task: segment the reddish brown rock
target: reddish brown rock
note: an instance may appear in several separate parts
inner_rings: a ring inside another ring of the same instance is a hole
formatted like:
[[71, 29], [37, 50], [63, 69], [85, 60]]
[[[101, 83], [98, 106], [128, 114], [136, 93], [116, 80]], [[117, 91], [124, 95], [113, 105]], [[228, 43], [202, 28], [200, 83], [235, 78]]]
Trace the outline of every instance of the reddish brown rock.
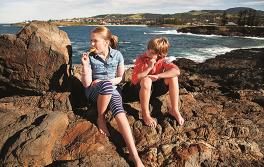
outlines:
[[96, 165], [103, 166], [128, 166], [127, 162], [118, 154], [114, 145], [110, 143], [107, 137], [99, 133], [96, 126], [95, 126], [90, 122], [84, 121], [76, 122], [72, 127], [67, 130], [65, 134], [62, 138], [60, 143], [54, 151], [54, 155], [55, 159], [60, 161], [65, 160], [75, 160], [81, 158], [86, 159], [82, 163], [88, 166], [92, 166]]
[[18, 94], [23, 93], [23, 94], [42, 93], [43, 91], [54, 90], [60, 90], [64, 89], [68, 78], [67, 67], [71, 58], [71, 43], [66, 33], [55, 26], [45, 22], [32, 22], [15, 35], [13, 34], [5, 34], [0, 36], [0, 80], [1, 96]]
[[53, 113], [48, 113], [37, 118], [30, 126], [23, 129], [17, 136], [13, 142], [11, 147], [9, 147], [4, 157], [5, 164], [8, 166], [16, 166], [20, 164], [24, 166], [44, 166], [49, 164], [53, 162], [52, 155], [52, 151], [55, 143], [58, 139], [64, 132], [68, 124], [68, 119], [66, 114], [58, 112], [51, 112]]

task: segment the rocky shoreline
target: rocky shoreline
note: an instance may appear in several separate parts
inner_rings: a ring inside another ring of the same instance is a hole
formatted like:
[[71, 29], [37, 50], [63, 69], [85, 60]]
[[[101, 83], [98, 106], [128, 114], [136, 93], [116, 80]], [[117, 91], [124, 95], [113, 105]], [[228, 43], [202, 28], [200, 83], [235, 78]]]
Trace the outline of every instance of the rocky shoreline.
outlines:
[[[108, 126], [111, 134], [110, 138], [100, 135], [96, 127], [96, 107], [87, 104], [81, 83], [79, 79], [81, 74], [80, 65], [70, 66], [71, 54], [67, 34], [47, 23], [37, 22], [26, 27], [16, 35], [10, 36], [6, 35], [0, 36], [0, 88], [1, 92], [0, 105], [0, 149], [0, 166], [91, 166], [133, 166], [129, 160], [124, 142], [118, 130], [117, 125], [110, 112], [107, 113]], [[178, 59], [175, 63], [181, 68], [181, 74], [179, 78], [180, 88], [180, 110], [185, 120], [184, 126], [179, 126], [176, 121], [167, 115], [168, 94], [159, 97], [151, 101], [152, 114], [158, 121], [158, 125], [155, 129], [144, 125], [141, 116], [139, 102], [128, 102], [124, 104], [140, 156], [146, 166], [167, 166], [172, 167], [179, 166], [217, 166], [221, 167], [228, 166], [264, 166], [264, 135], [264, 48], [253, 49], [235, 50], [208, 60], [203, 63], [196, 63], [187, 59]], [[128, 84], [131, 77], [131, 69], [126, 71], [124, 84]], [[71, 68], [75, 69], [73, 75], [68, 72]], [[130, 96], [124, 93], [123, 97]]]
[[194, 26], [192, 27], [184, 27], [177, 30], [178, 32], [187, 33], [199, 34], [210, 35], [215, 35], [232, 36], [241, 36], [260, 37], [264, 37], [264, 27], [253, 27], [235, 26]]

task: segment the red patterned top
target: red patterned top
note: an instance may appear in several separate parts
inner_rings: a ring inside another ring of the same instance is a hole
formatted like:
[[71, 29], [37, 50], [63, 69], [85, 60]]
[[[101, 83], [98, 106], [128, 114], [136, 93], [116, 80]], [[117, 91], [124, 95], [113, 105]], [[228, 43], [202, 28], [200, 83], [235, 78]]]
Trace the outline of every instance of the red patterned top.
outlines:
[[[134, 66], [132, 77], [132, 81], [131, 81], [134, 85], [138, 83], [139, 81], [137, 75], [142, 72], [148, 68], [148, 64], [150, 60], [147, 56], [146, 58], [146, 52], [136, 58], [136, 60]], [[170, 69], [173, 68], [177, 67], [176, 65], [168, 61], [164, 58], [160, 58], [162, 59], [157, 60], [153, 68], [149, 73], [149, 75], [155, 75], [161, 73]]]

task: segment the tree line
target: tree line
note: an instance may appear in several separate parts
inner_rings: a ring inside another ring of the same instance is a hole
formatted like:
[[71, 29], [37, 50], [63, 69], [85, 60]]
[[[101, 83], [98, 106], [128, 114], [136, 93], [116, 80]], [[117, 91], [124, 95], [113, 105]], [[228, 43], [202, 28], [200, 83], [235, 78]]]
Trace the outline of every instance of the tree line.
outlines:
[[226, 12], [224, 12], [222, 16], [221, 25], [226, 25], [230, 19], [230, 21], [233, 21], [237, 23], [237, 25], [242, 26], [246, 26], [244, 25], [251, 26], [259, 26], [260, 22], [260, 18], [259, 18], [256, 10], [241, 10], [238, 14], [237, 19], [235, 20], [231, 18], [228, 17]]
[[184, 15], [176, 17], [177, 16], [173, 17], [167, 16], [169, 17], [164, 17], [156, 18], [153, 24], [160, 25], [165, 24], [169, 24], [182, 25], [188, 23], [193, 23], [198, 22], [202, 24], [206, 24], [215, 22], [219, 25], [226, 25], [229, 23], [227, 22], [232, 22], [238, 25], [239, 26], [246, 26], [244, 25], [251, 26], [258, 26], [262, 24], [261, 22], [261, 18], [258, 14], [256, 10], [251, 10], [245, 9], [247, 10], [241, 10], [236, 14], [231, 14], [224, 11], [221, 17], [221, 14], [215, 15], [211, 14], [207, 15], [194, 16], [190, 15]]

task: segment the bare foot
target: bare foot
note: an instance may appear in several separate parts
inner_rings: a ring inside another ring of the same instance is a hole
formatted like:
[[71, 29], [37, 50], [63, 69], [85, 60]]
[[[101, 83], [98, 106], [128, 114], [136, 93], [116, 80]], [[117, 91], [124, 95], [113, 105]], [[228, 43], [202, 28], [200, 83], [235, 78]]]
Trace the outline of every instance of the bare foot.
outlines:
[[156, 120], [150, 116], [146, 116], [142, 115], [143, 117], [144, 122], [147, 126], [154, 127], [155, 128], [157, 124]]
[[169, 114], [173, 116], [178, 122], [181, 127], [184, 123], [184, 120], [179, 111], [175, 112], [170, 111]]
[[98, 117], [97, 122], [98, 128], [100, 133], [107, 136], [110, 136], [110, 134], [106, 125], [106, 122], [104, 117]]
[[141, 160], [139, 156], [135, 157], [132, 157], [130, 154], [129, 156], [129, 160], [133, 161], [134, 165], [136, 166], [134, 167], [144, 167], [144, 165]]

